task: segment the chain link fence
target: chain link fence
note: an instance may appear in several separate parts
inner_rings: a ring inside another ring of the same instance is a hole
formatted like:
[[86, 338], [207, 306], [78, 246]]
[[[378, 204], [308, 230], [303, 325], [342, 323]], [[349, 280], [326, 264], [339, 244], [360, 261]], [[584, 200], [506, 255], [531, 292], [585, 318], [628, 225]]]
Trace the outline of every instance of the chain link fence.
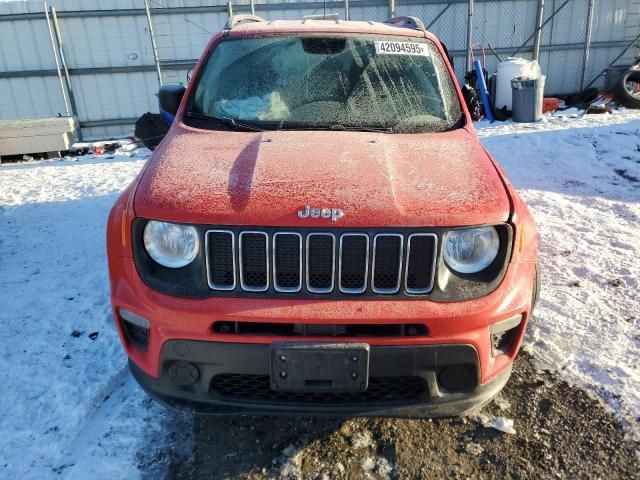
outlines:
[[[338, 18], [365, 21], [384, 21], [391, 16], [413, 16], [421, 18], [428, 29], [439, 37], [453, 56], [456, 75], [462, 81], [471, 58], [483, 59], [490, 74], [496, 70], [498, 62], [514, 55], [530, 59], [537, 58], [546, 77], [546, 94], [565, 94], [579, 91], [596, 79], [594, 86], [601, 88], [606, 84], [600, 74], [614, 59], [618, 65], [630, 64], [640, 46], [640, 0], [244, 0], [82, 0], [50, 0], [58, 11], [46, 10], [59, 23], [60, 45], [49, 32], [51, 26], [40, 1], [0, 3], [0, 90], [10, 93], [0, 98], [0, 118], [35, 118], [63, 114], [67, 105], [63, 103], [64, 77], [68, 71], [68, 88], [75, 94], [76, 104], [73, 112], [89, 135], [111, 135], [127, 132], [139, 112], [155, 109], [158, 76], [163, 83], [188, 82], [190, 72], [212, 35], [221, 29], [231, 14], [254, 13], [268, 20], [301, 19], [306, 16], [337, 14]], [[65, 71], [57, 66], [63, 59]]]

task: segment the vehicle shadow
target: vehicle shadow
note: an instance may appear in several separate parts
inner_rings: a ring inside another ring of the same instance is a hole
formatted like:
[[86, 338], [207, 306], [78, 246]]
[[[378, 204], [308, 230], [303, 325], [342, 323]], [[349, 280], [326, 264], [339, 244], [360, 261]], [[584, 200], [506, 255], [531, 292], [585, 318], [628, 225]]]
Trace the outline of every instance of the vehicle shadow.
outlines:
[[196, 415], [193, 419], [194, 445], [192, 456], [189, 463], [171, 465], [167, 473], [167, 478], [185, 479], [200, 478], [236, 478], [254, 474], [263, 475], [268, 474], [277, 476], [290, 460], [295, 451], [315, 442], [326, 445], [328, 437], [341, 428], [344, 419], [316, 417], [241, 416], [233, 417], [202, 416]]
[[[180, 452], [181, 415], [173, 413], [166, 416], [176, 422], [167, 432], [165, 443], [173, 450], [161, 476], [144, 469], [143, 478], [192, 479], [356, 479], [453, 478], [536, 478], [552, 471], [552, 476], [576, 478], [597, 478], [607, 476], [631, 479], [637, 443], [624, 440], [624, 431], [613, 415], [588, 393], [570, 385], [550, 372], [538, 370], [533, 364], [533, 358], [525, 352], [516, 359], [513, 376], [497, 400], [464, 418], [425, 419], [240, 416], [234, 417], [188, 416], [188, 423], [192, 428], [192, 444]], [[517, 432], [511, 435], [490, 426], [490, 421], [499, 417], [514, 419]], [[144, 448], [150, 451], [153, 443]]]

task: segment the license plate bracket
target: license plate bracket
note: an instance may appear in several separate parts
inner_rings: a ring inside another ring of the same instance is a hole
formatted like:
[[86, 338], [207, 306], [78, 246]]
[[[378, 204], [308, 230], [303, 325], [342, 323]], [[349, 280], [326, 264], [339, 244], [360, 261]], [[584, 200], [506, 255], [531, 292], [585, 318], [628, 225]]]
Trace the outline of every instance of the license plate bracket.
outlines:
[[366, 390], [368, 386], [369, 356], [369, 345], [364, 343], [295, 342], [274, 342], [271, 347], [271, 389], [278, 391], [301, 392], [361, 392]]

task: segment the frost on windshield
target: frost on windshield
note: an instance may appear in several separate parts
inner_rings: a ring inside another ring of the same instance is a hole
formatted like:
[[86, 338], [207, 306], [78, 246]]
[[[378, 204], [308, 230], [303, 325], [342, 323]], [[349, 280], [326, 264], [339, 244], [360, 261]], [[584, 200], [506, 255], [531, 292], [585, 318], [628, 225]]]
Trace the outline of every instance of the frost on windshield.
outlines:
[[[211, 117], [260, 122], [277, 122], [280, 126], [327, 127], [338, 125], [348, 127], [391, 128], [401, 131], [439, 131], [451, 127], [462, 115], [452, 80], [437, 49], [431, 42], [416, 39], [380, 42], [374, 37], [258, 37], [254, 38], [223, 41], [214, 50], [197, 85], [193, 103], [195, 111]], [[380, 43], [391, 44], [381, 48]]]

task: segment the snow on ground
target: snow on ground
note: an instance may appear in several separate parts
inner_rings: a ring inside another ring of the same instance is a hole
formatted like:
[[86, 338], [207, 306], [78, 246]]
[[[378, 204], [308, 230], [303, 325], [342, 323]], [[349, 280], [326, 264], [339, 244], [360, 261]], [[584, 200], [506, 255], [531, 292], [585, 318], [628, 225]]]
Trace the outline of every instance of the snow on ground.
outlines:
[[543, 277], [541, 301], [529, 327], [524, 347], [531, 349], [541, 367], [559, 371], [568, 379], [599, 394], [629, 427], [633, 436], [639, 437], [640, 399], [640, 296], [638, 292], [640, 276], [640, 116], [637, 112], [616, 115], [591, 115], [575, 120], [551, 118], [533, 126], [510, 123], [492, 126], [482, 122], [478, 132], [484, 144], [497, 159], [532, 211], [540, 233], [540, 259]]
[[[189, 447], [189, 420], [176, 429], [181, 418], [148, 401], [127, 372], [125, 359], [111, 320], [105, 253], [105, 223], [111, 204], [144, 164], [144, 157], [100, 156], [66, 160], [0, 165], [0, 348], [0, 456], [1, 476], [9, 478], [50, 478], [53, 472], [63, 478], [136, 478], [142, 465], [147, 476], [163, 466], [163, 443]], [[540, 366], [560, 371], [566, 378], [597, 393], [638, 433], [640, 371], [638, 365], [640, 347], [638, 283], [640, 272], [640, 114], [627, 113], [570, 119], [549, 118], [537, 125], [479, 124], [479, 134], [533, 210], [541, 234], [540, 257], [544, 278], [541, 302], [529, 329], [525, 347], [533, 351]], [[165, 427], [169, 421], [182, 438], [167, 437]]]
[[[145, 158], [118, 156], [106, 157], [81, 157], [76, 161], [43, 161], [0, 166], [0, 339], [0, 382], [2, 386], [0, 418], [0, 476], [4, 478], [49, 478], [53, 472], [75, 479], [73, 465], [78, 466], [93, 453], [110, 460], [102, 465], [97, 461], [85, 463], [82, 471], [88, 475], [94, 467], [109, 479], [109, 468], [116, 468], [120, 478], [136, 476], [136, 459], [132, 458], [129, 444], [137, 445], [149, 429], [144, 423], [146, 417], [163, 414], [161, 407], [140, 408], [145, 398], [130, 378], [111, 318], [105, 252], [105, 226], [108, 213], [115, 199], [143, 166]], [[113, 432], [119, 432], [114, 443]]]

